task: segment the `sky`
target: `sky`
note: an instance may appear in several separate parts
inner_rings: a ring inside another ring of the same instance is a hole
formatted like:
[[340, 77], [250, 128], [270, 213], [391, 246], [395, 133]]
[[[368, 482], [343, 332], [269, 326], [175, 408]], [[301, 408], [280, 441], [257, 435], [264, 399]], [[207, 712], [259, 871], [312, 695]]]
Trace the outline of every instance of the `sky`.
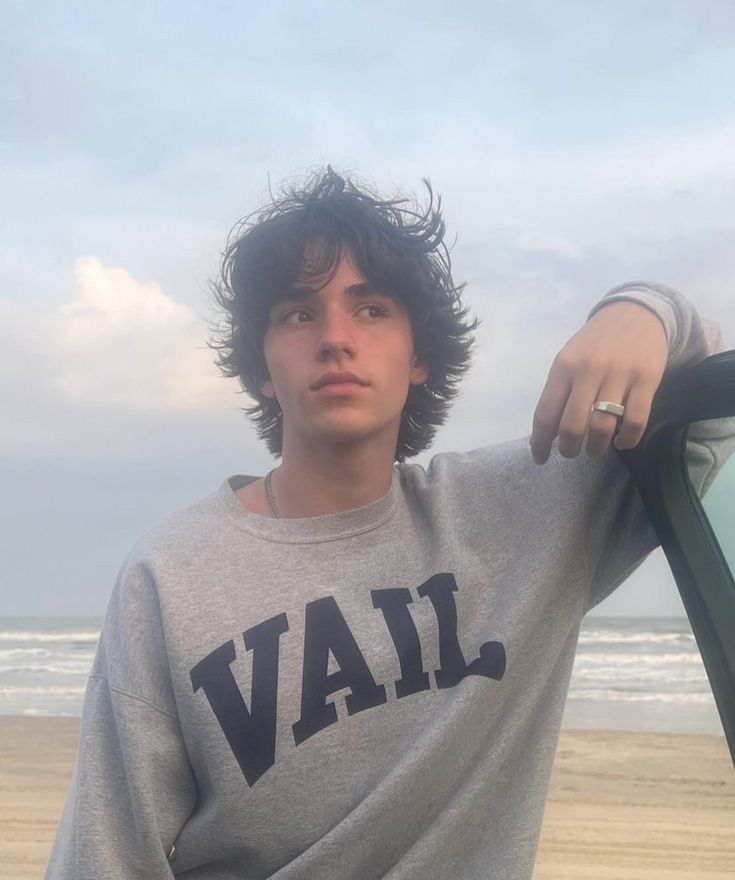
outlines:
[[[631, 280], [663, 281], [681, 291], [703, 316], [720, 323], [727, 347], [735, 347], [735, 104], [735, 4], [724, 2], [460, 2], [160, 3], [153, 4], [23, 3], [9, 2], [0, 36], [0, 142], [2, 201], [0, 248], [0, 524], [3, 536], [0, 615], [103, 615], [121, 560], [138, 537], [169, 514], [213, 492], [230, 474], [263, 474], [275, 464], [242, 412], [248, 402], [234, 379], [220, 377], [206, 341], [218, 319], [208, 287], [232, 225], [267, 201], [269, 189], [328, 164], [389, 194], [426, 200], [425, 177], [442, 197], [455, 282], [466, 282], [465, 300], [481, 321], [473, 370], [431, 450], [415, 459], [424, 466], [435, 452], [468, 449], [530, 434], [534, 410], [554, 357], [609, 288]], [[602, 614], [682, 615], [684, 610], [660, 549], [596, 611]]]

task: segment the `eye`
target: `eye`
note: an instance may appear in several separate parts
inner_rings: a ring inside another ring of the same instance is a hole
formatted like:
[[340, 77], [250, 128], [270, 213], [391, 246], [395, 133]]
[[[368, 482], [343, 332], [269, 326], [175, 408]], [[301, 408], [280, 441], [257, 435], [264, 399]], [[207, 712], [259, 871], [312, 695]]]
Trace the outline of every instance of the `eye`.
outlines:
[[374, 303], [369, 303], [371, 304], [366, 304], [360, 307], [359, 311], [362, 312], [367, 309], [372, 311], [371, 317], [376, 317], [385, 316], [388, 314], [387, 310], [383, 307], [379, 305]]
[[304, 309], [300, 308], [288, 311], [282, 314], [278, 319], [278, 323], [302, 323], [299, 320], [299, 316], [304, 315], [309, 316], [309, 312]]

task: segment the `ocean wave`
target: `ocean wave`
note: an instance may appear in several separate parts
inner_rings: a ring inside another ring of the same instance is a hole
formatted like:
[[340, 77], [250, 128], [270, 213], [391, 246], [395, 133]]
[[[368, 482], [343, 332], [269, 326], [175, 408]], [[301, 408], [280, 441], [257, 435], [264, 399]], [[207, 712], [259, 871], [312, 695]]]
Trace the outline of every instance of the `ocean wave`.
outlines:
[[578, 643], [582, 645], [611, 643], [609, 644], [639, 644], [643, 643], [651, 644], [687, 643], [696, 645], [696, 639], [692, 633], [685, 632], [677, 633], [667, 632], [661, 633], [649, 632], [627, 633], [604, 630], [589, 629], [580, 631]]
[[[0, 661], [11, 661], [11, 666], [0, 666], [0, 671], [22, 668], [34, 671], [43, 668], [48, 668], [49, 664], [73, 664], [75, 668], [90, 668], [95, 656], [95, 651], [74, 652], [52, 651], [44, 649], [14, 649], [5, 651], [0, 650]], [[46, 666], [39, 665], [43, 663], [47, 664]]]
[[17, 642], [97, 642], [100, 635], [100, 631], [93, 631], [63, 632], [51, 633], [39, 631], [0, 631], [0, 641]]
[[91, 663], [65, 662], [62, 661], [55, 665], [42, 665], [32, 666], [28, 665], [6, 666], [0, 666], [0, 674], [25, 674], [36, 675], [41, 673], [89, 675], [91, 667]]
[[0, 658], [7, 659], [15, 657], [38, 656], [51, 656], [53, 652], [46, 648], [12, 648], [10, 649], [0, 649]]
[[80, 717], [73, 713], [51, 710], [44, 708], [24, 708], [19, 714], [23, 716], [40, 717]]
[[79, 686], [30, 686], [0, 685], [0, 697], [36, 696], [40, 697], [45, 696], [84, 696], [86, 684]]
[[638, 703], [660, 703], [670, 705], [703, 705], [714, 704], [714, 699], [711, 692], [671, 693], [663, 693], [620, 691], [601, 689], [588, 689], [584, 690], [569, 690], [568, 701], [613, 702]]
[[575, 658], [575, 665], [595, 665], [632, 666], [640, 664], [655, 666], [664, 666], [668, 664], [683, 664], [704, 667], [699, 652], [687, 652], [656, 654], [641, 653], [635, 654], [595, 653], [578, 652]]
[[601, 667], [585, 669], [577, 667], [573, 670], [572, 685], [576, 682], [585, 681], [617, 682], [631, 688], [638, 686], [648, 686], [652, 683], [660, 683], [660, 687], [671, 687], [677, 685], [699, 684], [703, 687], [709, 687], [709, 682], [704, 669], [685, 669], [673, 670], [667, 675], [663, 675], [660, 670], [653, 668], [646, 669], [641, 668], [634, 671], [626, 670], [626, 674], [622, 675], [619, 669], [607, 667]]

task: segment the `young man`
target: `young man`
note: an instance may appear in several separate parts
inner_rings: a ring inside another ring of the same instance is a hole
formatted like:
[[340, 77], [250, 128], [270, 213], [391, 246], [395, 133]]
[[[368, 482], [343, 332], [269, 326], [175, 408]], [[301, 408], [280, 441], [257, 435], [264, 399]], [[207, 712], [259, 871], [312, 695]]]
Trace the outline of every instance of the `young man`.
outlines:
[[[452, 280], [439, 204], [422, 215], [359, 189], [329, 169], [243, 225], [226, 252], [216, 298], [228, 317], [217, 362], [251, 394], [258, 432], [281, 463], [263, 478], [232, 476], [207, 498], [173, 515], [138, 541], [123, 562], [108, 610], [85, 699], [78, 762], [46, 874], [47, 880], [187, 877], [192, 880], [481, 878], [530, 879], [581, 618], [635, 569], [658, 543], [626, 469], [609, 444], [631, 448], [642, 436], [662, 373], [723, 349], [717, 326], [701, 319], [684, 296], [663, 285], [636, 282], [611, 290], [556, 358], [536, 411], [532, 437], [472, 451], [436, 454], [426, 470], [405, 460], [429, 446], [469, 364], [473, 327]], [[579, 456], [586, 432], [589, 455]]]

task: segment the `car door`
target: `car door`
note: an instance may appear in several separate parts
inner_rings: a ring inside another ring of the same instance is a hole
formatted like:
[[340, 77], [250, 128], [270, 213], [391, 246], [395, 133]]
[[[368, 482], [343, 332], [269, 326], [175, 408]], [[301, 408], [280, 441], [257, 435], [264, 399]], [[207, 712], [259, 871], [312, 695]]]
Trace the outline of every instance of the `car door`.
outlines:
[[734, 765], [735, 752], [735, 349], [708, 357], [697, 364], [666, 375], [655, 396], [646, 432], [637, 447], [619, 453], [632, 473], [649, 516], [657, 532], [680, 593], [708, 675]]

